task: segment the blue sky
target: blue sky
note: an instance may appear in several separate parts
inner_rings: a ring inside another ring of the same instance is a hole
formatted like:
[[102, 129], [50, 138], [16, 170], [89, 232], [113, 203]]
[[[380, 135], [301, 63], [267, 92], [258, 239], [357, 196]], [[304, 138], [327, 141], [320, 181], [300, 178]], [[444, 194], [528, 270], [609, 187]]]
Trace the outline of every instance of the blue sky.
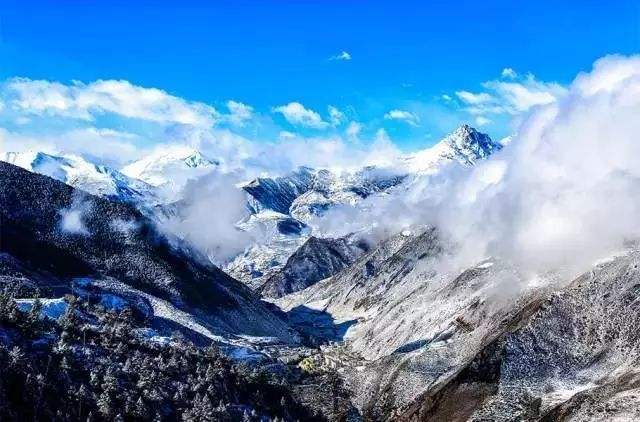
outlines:
[[[251, 106], [263, 123], [237, 129], [242, 135], [268, 139], [285, 132], [321, 137], [323, 131], [345, 132], [349, 122], [358, 122], [362, 138], [371, 137], [381, 128], [403, 149], [410, 150], [428, 145], [465, 120], [498, 137], [509, 134], [509, 122], [529, 107], [520, 102], [504, 105], [511, 92], [499, 83], [519, 84], [535, 91], [534, 97], [544, 99], [543, 91], [554, 95], [580, 71], [588, 70], [596, 59], [610, 53], [631, 54], [640, 50], [640, 8], [637, 1], [480, 1], [387, 2], [341, 1], [230, 1], [226, 2], [102, 1], [30, 1], [4, 0], [0, 9], [0, 80], [15, 77], [70, 83], [75, 80], [88, 84], [99, 79], [125, 80], [136, 86], [160, 88], [171, 95], [224, 110], [229, 99]], [[307, 110], [316, 112], [325, 124], [292, 123], [278, 108], [295, 101]], [[341, 125], [331, 125], [328, 107], [333, 106], [343, 114]], [[102, 116], [101, 124], [109, 126], [109, 117]]]

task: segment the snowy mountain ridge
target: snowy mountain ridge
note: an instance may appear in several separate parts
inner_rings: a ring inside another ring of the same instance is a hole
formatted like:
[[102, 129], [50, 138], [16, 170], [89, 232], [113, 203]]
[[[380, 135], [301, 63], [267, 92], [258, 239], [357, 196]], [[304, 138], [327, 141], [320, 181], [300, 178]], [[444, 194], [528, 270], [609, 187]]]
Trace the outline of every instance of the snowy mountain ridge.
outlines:
[[28, 151], [24, 152], [6, 152], [1, 159], [30, 171], [48, 176], [72, 186], [98, 196], [120, 199], [129, 202], [145, 201], [155, 203], [156, 192], [154, 187], [140, 180], [129, 177], [118, 171], [103, 165], [95, 164], [78, 155], [70, 154], [64, 154], [54, 155], [37, 151]]
[[138, 179], [154, 186], [171, 185], [178, 190], [188, 179], [194, 178], [207, 172], [217, 167], [221, 163], [217, 160], [207, 157], [198, 150], [190, 146], [184, 145], [173, 145], [160, 148], [148, 155], [122, 168], [122, 173], [130, 177]]

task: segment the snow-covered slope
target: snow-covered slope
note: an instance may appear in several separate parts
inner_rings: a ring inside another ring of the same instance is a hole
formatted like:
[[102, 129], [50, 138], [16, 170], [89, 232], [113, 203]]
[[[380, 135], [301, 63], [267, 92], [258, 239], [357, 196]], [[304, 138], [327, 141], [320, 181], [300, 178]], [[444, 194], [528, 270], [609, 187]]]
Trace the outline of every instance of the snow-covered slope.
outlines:
[[631, 251], [602, 262], [572, 282], [551, 274], [535, 278], [509, 263], [489, 258], [468, 268], [445, 265], [449, 248], [439, 240], [436, 229], [427, 229], [423, 234], [392, 237], [366, 253], [353, 265], [336, 275], [276, 301], [305, 335], [326, 341], [342, 341], [342, 345], [324, 349], [324, 360], [339, 369], [354, 394], [353, 400], [366, 420], [395, 420], [408, 421], [441, 420], [479, 421], [540, 420], [638, 420], [640, 357], [637, 327], [639, 322], [640, 251]]
[[163, 186], [169, 190], [179, 190], [190, 179], [196, 178], [214, 169], [220, 164], [217, 160], [209, 158], [205, 156], [195, 148], [183, 145], [174, 145], [161, 148], [141, 159], [129, 164], [122, 169], [122, 173], [130, 177], [138, 179], [157, 187]]
[[53, 155], [42, 152], [30, 151], [26, 152], [9, 152], [2, 155], [2, 160], [21, 167], [30, 171], [48, 176], [94, 195], [132, 202], [144, 201], [151, 204], [155, 202], [156, 193], [154, 187], [142, 181], [129, 177], [118, 171], [102, 165], [95, 164], [78, 155], [67, 154], [61, 155]]
[[[345, 376], [355, 393], [355, 402], [371, 420], [382, 420], [391, 417], [390, 409], [408, 405], [429, 388], [447, 378], [464, 365], [494, 336], [502, 332], [501, 321], [522, 310], [524, 292], [509, 293], [508, 300], [496, 300], [499, 280], [519, 287], [523, 277], [513, 268], [503, 263], [487, 261], [462, 271], [437, 265], [444, 249], [434, 229], [428, 229], [419, 235], [410, 234], [394, 236], [366, 253], [351, 267], [302, 291], [276, 300], [308, 337], [333, 333], [332, 341], [342, 340], [346, 350], [359, 356], [357, 367], [350, 363], [345, 366]], [[334, 330], [317, 328], [328, 323], [334, 328], [341, 327], [337, 339]]]
[[264, 210], [271, 210], [283, 214], [288, 214], [292, 202], [298, 197], [311, 189], [315, 176], [315, 170], [305, 167], [301, 167], [295, 171], [284, 176], [273, 178], [256, 178], [242, 187], [249, 195], [249, 203], [253, 212], [257, 213]]
[[510, 421], [515, 420], [570, 421], [599, 421], [603, 420], [634, 421], [640, 417], [639, 380], [640, 366], [639, 333], [640, 313], [638, 309], [640, 273], [638, 269], [640, 258], [638, 251], [631, 251], [594, 268], [576, 279], [566, 287], [530, 304], [528, 313], [513, 314], [503, 322], [505, 329], [495, 331], [471, 360], [442, 383], [431, 388], [401, 413], [397, 420], [431, 420]]

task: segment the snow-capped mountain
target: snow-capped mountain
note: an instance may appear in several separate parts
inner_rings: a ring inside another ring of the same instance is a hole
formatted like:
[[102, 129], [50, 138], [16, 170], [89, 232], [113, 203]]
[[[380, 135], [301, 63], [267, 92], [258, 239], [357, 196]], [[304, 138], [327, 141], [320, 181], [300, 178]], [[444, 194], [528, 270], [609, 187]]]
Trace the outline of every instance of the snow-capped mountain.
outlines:
[[35, 151], [25, 152], [7, 152], [1, 158], [2, 160], [21, 167], [30, 171], [48, 176], [94, 195], [132, 202], [142, 201], [154, 204], [156, 192], [154, 187], [142, 181], [128, 176], [118, 171], [103, 165], [95, 164], [80, 156], [71, 154], [56, 155]]
[[172, 145], [163, 147], [144, 157], [124, 167], [122, 173], [130, 177], [138, 179], [157, 187], [163, 186], [169, 190], [180, 190], [187, 180], [196, 178], [216, 168], [220, 163], [219, 161], [205, 156], [195, 148], [183, 145]]
[[[377, 195], [406, 195], [411, 181], [432, 175], [445, 166], [453, 164], [471, 166], [479, 160], [485, 159], [503, 147], [488, 136], [467, 125], [463, 125], [432, 147], [403, 158], [392, 168], [368, 166], [357, 171], [340, 173], [323, 169], [300, 168], [286, 175], [273, 178], [257, 178], [242, 187], [248, 194], [248, 201], [252, 216], [249, 220], [252, 227], [263, 226], [263, 230], [273, 234], [237, 257], [225, 268], [253, 288], [259, 288], [266, 280], [274, 277], [311, 235], [318, 236], [313, 226], [322, 222], [327, 211], [338, 206], [357, 207], [364, 199]], [[303, 255], [314, 257], [306, 262], [306, 266], [322, 266], [322, 262], [332, 258], [319, 252], [316, 256], [307, 252]], [[293, 221], [307, 228], [297, 233], [281, 233], [278, 228]], [[328, 276], [334, 273], [316, 269], [312, 270]], [[298, 287], [290, 290], [298, 290], [303, 283], [293, 283]], [[361, 209], [356, 212], [367, 212]]]
[[415, 172], [432, 173], [436, 172], [444, 165], [453, 162], [457, 162], [464, 165], [473, 165], [477, 160], [485, 159], [492, 154], [502, 149], [503, 145], [494, 141], [487, 135], [465, 124], [461, 126], [440, 141], [432, 147], [407, 156], [402, 159], [400, 165], [406, 168], [410, 172]]
[[274, 178], [257, 178], [242, 188], [250, 194], [250, 202], [255, 213], [266, 208], [284, 214], [289, 214], [303, 221], [307, 221], [310, 216], [317, 216], [333, 205], [343, 203], [354, 203], [373, 194], [387, 190], [400, 184], [410, 174], [436, 173], [444, 165], [454, 163], [469, 166], [480, 160], [485, 159], [502, 148], [501, 144], [493, 141], [489, 136], [467, 125], [463, 125], [433, 146], [413, 154], [400, 158], [397, 164], [391, 167], [382, 167], [368, 166], [354, 172], [334, 172], [324, 169], [301, 168], [287, 175]]

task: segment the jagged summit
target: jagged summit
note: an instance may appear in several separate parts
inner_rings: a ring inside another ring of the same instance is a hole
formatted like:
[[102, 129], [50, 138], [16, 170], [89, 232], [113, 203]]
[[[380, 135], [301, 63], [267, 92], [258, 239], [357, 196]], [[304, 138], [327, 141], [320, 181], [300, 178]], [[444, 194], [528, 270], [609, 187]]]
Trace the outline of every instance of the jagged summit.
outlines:
[[405, 164], [410, 171], [431, 173], [436, 171], [442, 165], [454, 161], [464, 165], [473, 165], [477, 160], [484, 159], [493, 153], [501, 149], [502, 145], [494, 141], [486, 134], [480, 132], [467, 124], [463, 124], [432, 147], [418, 152], [405, 158]]
[[442, 140], [441, 142], [449, 146], [455, 153], [455, 157], [461, 159], [465, 159], [468, 164], [473, 164], [476, 160], [488, 157], [492, 153], [502, 148], [500, 144], [495, 142], [487, 135], [478, 131], [474, 128], [466, 124], [464, 124]]

